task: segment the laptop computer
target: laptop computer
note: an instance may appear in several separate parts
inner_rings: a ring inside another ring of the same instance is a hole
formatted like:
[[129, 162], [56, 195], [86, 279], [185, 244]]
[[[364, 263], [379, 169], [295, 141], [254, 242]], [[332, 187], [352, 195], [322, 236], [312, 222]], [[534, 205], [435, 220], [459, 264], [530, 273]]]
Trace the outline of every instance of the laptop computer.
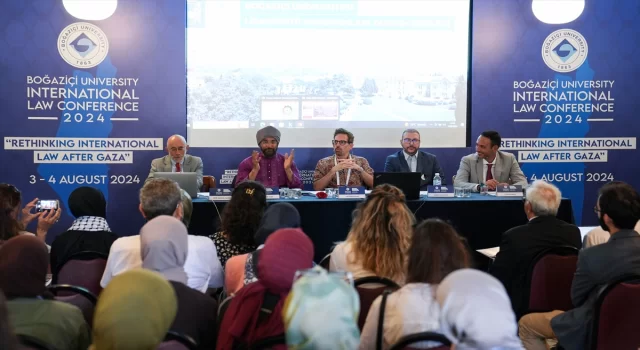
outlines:
[[154, 175], [155, 178], [165, 178], [170, 179], [178, 183], [181, 189], [183, 189], [193, 198], [197, 198], [198, 189], [197, 178], [197, 174], [194, 172], [183, 172], [179, 173], [175, 172], [155, 172]]
[[420, 187], [422, 174], [419, 172], [374, 172], [374, 187], [375, 187], [381, 184], [389, 184], [397, 187], [403, 191], [407, 200], [420, 199]]

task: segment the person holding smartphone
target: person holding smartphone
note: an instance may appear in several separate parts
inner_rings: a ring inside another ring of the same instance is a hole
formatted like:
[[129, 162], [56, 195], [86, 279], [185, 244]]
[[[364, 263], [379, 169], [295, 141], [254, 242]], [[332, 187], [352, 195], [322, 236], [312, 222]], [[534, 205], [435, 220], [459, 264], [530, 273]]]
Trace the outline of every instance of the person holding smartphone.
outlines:
[[[22, 199], [21, 192], [14, 186], [10, 184], [0, 184], [0, 242], [3, 242], [15, 236], [22, 235], [33, 235], [44, 242], [49, 229], [59, 220], [62, 211], [59, 207], [56, 209], [39, 211], [35, 210], [39, 199], [35, 198], [21, 209], [22, 203]], [[36, 234], [26, 231], [29, 224], [37, 219]]]

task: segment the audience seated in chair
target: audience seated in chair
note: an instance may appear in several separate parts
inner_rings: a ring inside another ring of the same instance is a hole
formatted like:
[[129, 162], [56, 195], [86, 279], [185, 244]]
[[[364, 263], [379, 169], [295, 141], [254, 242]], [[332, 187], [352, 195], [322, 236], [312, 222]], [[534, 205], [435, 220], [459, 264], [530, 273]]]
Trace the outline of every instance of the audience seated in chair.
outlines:
[[259, 245], [256, 251], [247, 254], [232, 256], [227, 262], [225, 268], [225, 290], [228, 295], [234, 294], [245, 285], [256, 281], [258, 277], [256, 273], [260, 250], [264, 244], [269, 235], [281, 228], [300, 228], [300, 215], [295, 207], [289, 203], [276, 203], [268, 207], [263, 216], [258, 229], [254, 237], [255, 243]]
[[90, 350], [154, 350], [163, 340], [175, 318], [178, 306], [174, 290], [169, 282], [156, 272], [143, 269], [134, 269], [116, 276], [103, 291], [99, 299], [96, 309], [93, 327], [93, 341]]
[[404, 285], [406, 255], [415, 219], [411, 211], [407, 208], [405, 197], [401, 190], [394, 186], [384, 184], [376, 187], [369, 195], [365, 201], [358, 205], [352, 227], [345, 242], [339, 243], [334, 249], [331, 255], [330, 271], [347, 271], [352, 273], [355, 279], [373, 275], [388, 278], [400, 285]]
[[457, 350], [525, 350], [517, 336], [517, 322], [504, 286], [498, 280], [486, 273], [471, 269], [462, 269], [453, 272], [443, 279], [436, 291], [436, 300], [440, 307], [440, 330], [451, 342]]
[[90, 343], [89, 328], [78, 308], [69, 304], [53, 300], [53, 296], [46, 291], [45, 282], [48, 265], [48, 254], [47, 249], [43, 242], [36, 237], [25, 235], [21, 235], [8, 240], [0, 248], [0, 288], [8, 300], [7, 304], [10, 322], [16, 334], [22, 334], [36, 338], [57, 349], [85, 350]]
[[[222, 287], [224, 277], [214, 244], [207, 237], [190, 235], [188, 248], [189, 252], [184, 267], [188, 278], [187, 285], [192, 288], [204, 293], [209, 287], [214, 288]], [[183, 206], [181, 200], [181, 190], [176, 182], [162, 178], [152, 178], [147, 180], [140, 192], [140, 202], [139, 209], [144, 218], [148, 221], [156, 217], [163, 215], [175, 216], [178, 220], [183, 220]], [[118, 238], [112, 245], [105, 270], [100, 285], [105, 288], [113, 277], [128, 270], [141, 267], [142, 263], [140, 249], [140, 235]]]
[[0, 290], [0, 349], [7, 350], [18, 350], [19, 343], [17, 337], [15, 336], [13, 328], [9, 321], [9, 316], [7, 306], [7, 302], [4, 294]]
[[[438, 332], [440, 325], [439, 321], [440, 309], [435, 299], [435, 290], [438, 284], [451, 272], [459, 269], [468, 268], [470, 264], [470, 257], [462, 240], [451, 225], [437, 219], [428, 219], [419, 224], [414, 231], [408, 253], [408, 260], [406, 276], [406, 285], [387, 296], [386, 305], [383, 311], [381, 307], [382, 295], [376, 299], [370, 309], [362, 333], [359, 350], [375, 349], [379, 325], [382, 320], [383, 331], [381, 348], [387, 349], [406, 335], [416, 333], [428, 331]], [[439, 343], [421, 343], [421, 347], [442, 345]], [[381, 320], [380, 314], [384, 314]]]
[[254, 236], [258, 228], [264, 212], [267, 206], [266, 197], [266, 189], [260, 183], [252, 181], [244, 181], [236, 186], [232, 193], [231, 199], [225, 206], [221, 215], [220, 231], [209, 236], [213, 241], [216, 247], [223, 268], [231, 257], [248, 253], [256, 250], [257, 246]]
[[[238, 346], [250, 346], [258, 340], [279, 335], [284, 333], [284, 326], [282, 318], [282, 309], [286, 298], [291, 288], [296, 271], [311, 268], [313, 264], [314, 249], [312, 241], [299, 229], [280, 229], [268, 237], [262, 250], [258, 264], [258, 281], [241, 288], [232, 299], [224, 315], [220, 328], [217, 344], [217, 349], [222, 350], [232, 349]], [[276, 347], [286, 349], [286, 346]]]
[[611, 237], [608, 242], [580, 251], [577, 269], [573, 279], [571, 290], [571, 298], [575, 308], [566, 312], [555, 310], [551, 312], [528, 314], [521, 318], [519, 324], [519, 335], [528, 350], [546, 349], [545, 339], [557, 338], [559, 345], [568, 350], [585, 350], [594, 315], [594, 305], [599, 291], [607, 283], [628, 274], [640, 274], [640, 235], [633, 229], [640, 218], [640, 196], [632, 186], [621, 182], [612, 182], [603, 186], [600, 190], [595, 210], [602, 228], [609, 232]]
[[555, 186], [538, 179], [527, 189], [524, 210], [529, 222], [523, 225], [511, 229], [503, 234], [499, 252], [490, 268], [490, 273], [502, 282], [510, 297], [513, 308], [518, 318], [527, 313], [529, 302], [529, 273], [535, 257], [545, 250], [553, 247], [568, 246], [580, 249], [582, 244], [580, 231], [578, 227], [556, 218], [562, 196], [560, 190]]
[[[33, 212], [39, 198], [35, 198], [21, 209], [22, 203], [22, 199], [21, 192], [13, 185], [1, 183], [0, 186], [0, 245], [5, 241], [13, 237], [20, 235], [28, 235], [35, 236], [44, 243], [48, 232], [55, 222], [61, 217], [62, 209], [54, 210], [47, 210], [39, 212]], [[37, 223], [36, 234], [25, 231], [29, 224], [37, 218]], [[47, 246], [48, 250], [51, 247]]]
[[[611, 236], [609, 232], [606, 231], [600, 227], [595, 227], [586, 234], [583, 241], [583, 248], [585, 249], [597, 245], [605, 243], [609, 240]], [[634, 229], [636, 232], [640, 232], [640, 221], [635, 225]]]
[[186, 260], [188, 251], [188, 234], [185, 225], [177, 219], [170, 216], [160, 216], [151, 220], [144, 225], [140, 232], [142, 263], [143, 268], [155, 271], [159, 273], [170, 282], [175, 292], [178, 304], [177, 314], [170, 330], [190, 336], [198, 345], [197, 349], [215, 349], [216, 333], [216, 321], [217, 303], [214, 299], [187, 286], [187, 276], [184, 270], [184, 264]]
[[291, 349], [310, 350], [356, 349], [360, 341], [360, 333], [356, 322], [359, 312], [359, 304], [358, 295], [350, 285], [343, 280], [342, 276], [327, 273], [327, 271], [319, 267], [315, 267], [310, 273], [304, 274], [296, 280], [290, 293], [286, 300], [283, 315], [286, 332], [287, 344]]
[[[108, 255], [112, 244], [119, 236], [112, 233], [106, 219], [106, 212], [107, 202], [102, 192], [96, 188], [88, 187], [78, 187], [70, 195], [68, 201], [68, 206], [72, 215], [76, 218], [70, 228], [56, 237], [51, 246], [50, 259], [51, 272], [53, 276], [53, 283], [58, 283], [57, 278], [58, 274], [64, 263], [68, 261], [71, 256], [77, 253], [85, 251], [91, 251]], [[60, 283], [67, 283], [63, 281]]]

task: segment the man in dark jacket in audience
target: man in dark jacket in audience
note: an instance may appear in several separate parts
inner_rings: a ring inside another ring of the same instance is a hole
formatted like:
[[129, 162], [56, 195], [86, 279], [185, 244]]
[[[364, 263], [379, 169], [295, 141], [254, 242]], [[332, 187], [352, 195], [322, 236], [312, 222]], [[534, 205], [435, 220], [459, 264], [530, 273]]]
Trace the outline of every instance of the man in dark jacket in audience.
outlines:
[[550, 248], [568, 246], [580, 249], [582, 245], [580, 231], [578, 227], [555, 218], [561, 201], [561, 193], [556, 186], [540, 180], [535, 182], [527, 189], [524, 209], [529, 221], [527, 224], [510, 229], [503, 235], [500, 249], [489, 272], [503, 283], [510, 297], [513, 308], [518, 318], [527, 313], [529, 301], [529, 272], [536, 256]]

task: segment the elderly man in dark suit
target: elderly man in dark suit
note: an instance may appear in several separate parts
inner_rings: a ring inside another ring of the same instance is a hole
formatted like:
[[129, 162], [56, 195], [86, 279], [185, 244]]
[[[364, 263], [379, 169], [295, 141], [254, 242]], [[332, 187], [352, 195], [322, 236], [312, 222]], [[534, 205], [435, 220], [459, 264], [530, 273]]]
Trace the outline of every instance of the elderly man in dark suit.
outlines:
[[433, 178], [438, 172], [444, 185], [445, 181], [445, 175], [437, 160], [436, 156], [430, 153], [419, 151], [420, 143], [420, 134], [418, 130], [414, 129], [408, 129], [403, 132], [400, 142], [403, 149], [387, 157], [385, 163], [384, 172], [417, 172], [422, 173], [421, 188], [426, 189], [427, 186], [433, 184]]
[[154, 177], [154, 173], [159, 172], [195, 172], [197, 177], [198, 188], [201, 188], [203, 181], [203, 162], [200, 157], [192, 156], [187, 154], [189, 147], [184, 137], [180, 135], [174, 135], [168, 138], [166, 149], [168, 155], [152, 160], [150, 172], [145, 183], [150, 179]]
[[577, 270], [574, 276], [571, 289], [572, 302], [575, 308], [566, 312], [558, 311], [527, 314], [519, 320], [519, 334], [527, 350], [546, 349], [545, 338], [557, 338], [560, 345], [567, 350], [586, 349], [588, 336], [593, 322], [594, 304], [601, 289], [608, 283], [628, 274], [640, 274], [640, 235], [633, 229], [640, 217], [640, 196], [632, 186], [621, 182], [613, 182], [602, 186], [595, 210], [602, 228], [610, 233], [611, 237], [608, 242], [581, 251], [578, 259]]
[[537, 255], [550, 248], [565, 246], [570, 246], [580, 249], [582, 245], [580, 231], [578, 227], [556, 218], [561, 201], [561, 192], [555, 185], [537, 179], [526, 191], [526, 199], [524, 205], [524, 211], [529, 221], [525, 224], [511, 229], [503, 234], [499, 252], [491, 266], [490, 273], [502, 282], [508, 293], [514, 310], [518, 318], [525, 314], [528, 310], [529, 293], [527, 280], [530, 266]]

